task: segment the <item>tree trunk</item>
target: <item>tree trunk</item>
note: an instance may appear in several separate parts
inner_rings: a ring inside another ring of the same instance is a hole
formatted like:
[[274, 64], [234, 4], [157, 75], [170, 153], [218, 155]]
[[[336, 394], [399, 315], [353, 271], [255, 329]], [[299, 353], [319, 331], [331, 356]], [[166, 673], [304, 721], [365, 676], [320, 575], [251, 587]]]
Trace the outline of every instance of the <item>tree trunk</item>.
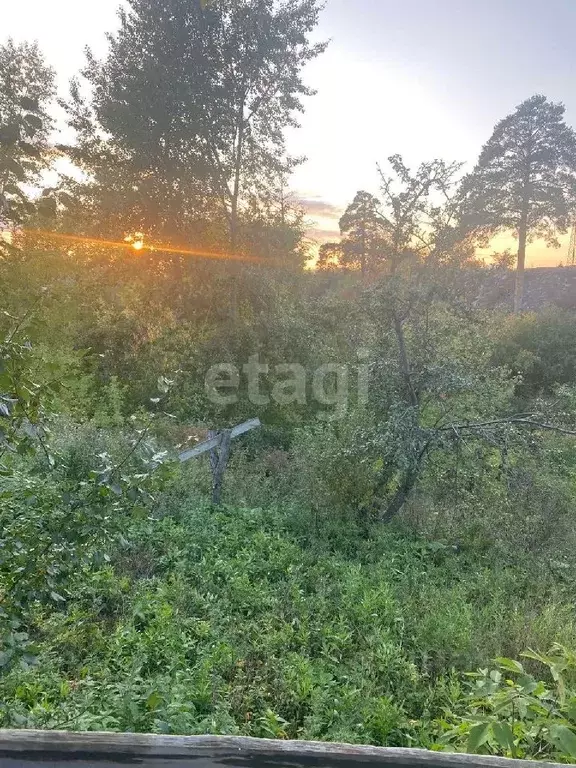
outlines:
[[232, 278], [231, 293], [231, 318], [234, 325], [238, 317], [238, 291], [239, 271], [238, 264], [236, 260], [238, 243], [238, 211], [241, 186], [241, 175], [243, 154], [244, 132], [245, 128], [244, 121], [244, 105], [242, 104], [239, 114], [238, 137], [236, 151], [233, 189], [231, 203], [230, 228], [231, 274]]
[[394, 496], [389, 503], [385, 511], [381, 514], [380, 519], [383, 522], [389, 522], [400, 512], [410, 495], [416, 485], [421, 473], [422, 466], [431, 444], [430, 438], [423, 446], [409, 468], [405, 472], [399, 487]]
[[363, 283], [366, 283], [366, 233], [365, 226], [363, 223], [362, 227], [361, 244], [361, 275]]
[[241, 161], [242, 162], [241, 156], [243, 140], [243, 125], [240, 129], [236, 161], [235, 166], [235, 174], [233, 192], [231, 203], [230, 232], [230, 243], [231, 255], [235, 256], [238, 243], [238, 207], [240, 191]]
[[394, 328], [397, 339], [399, 350], [399, 358], [401, 373], [406, 385], [407, 393], [410, 403], [414, 408], [419, 406], [418, 397], [414, 389], [412, 382], [410, 368], [407, 351], [403, 326], [402, 322], [396, 310], [394, 312]]
[[529, 193], [529, 171], [525, 180], [521, 214], [518, 232], [519, 242], [516, 277], [514, 300], [514, 313], [517, 314], [521, 312], [523, 303], [524, 295], [525, 269], [526, 249], [528, 230], [528, 221], [530, 194]]
[[381, 522], [387, 523], [391, 521], [402, 509], [415, 485], [419, 475], [418, 468], [412, 468], [406, 472], [398, 489], [380, 518]]
[[[422, 463], [428, 449], [429, 443], [426, 443], [404, 474], [397, 490], [380, 517], [381, 522], [389, 522], [398, 514], [406, 502], [418, 480]], [[395, 333], [398, 342], [400, 370], [405, 383], [407, 399], [411, 406], [419, 411], [419, 397], [413, 386], [403, 324], [397, 310], [394, 310], [393, 320]]]

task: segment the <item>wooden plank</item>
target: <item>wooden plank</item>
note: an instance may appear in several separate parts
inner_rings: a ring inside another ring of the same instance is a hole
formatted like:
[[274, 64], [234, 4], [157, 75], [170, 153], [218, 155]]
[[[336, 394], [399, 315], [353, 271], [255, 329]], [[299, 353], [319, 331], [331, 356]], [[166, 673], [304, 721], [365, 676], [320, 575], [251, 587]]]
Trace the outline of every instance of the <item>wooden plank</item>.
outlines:
[[256, 428], [261, 427], [261, 423], [259, 418], [255, 418], [247, 421], [242, 424], [235, 427], [231, 430], [231, 438], [233, 439], [242, 435]]
[[[219, 446], [221, 439], [221, 435], [219, 435], [199, 444], [195, 447], [179, 454], [179, 459], [182, 463], [201, 455]], [[231, 438], [233, 439], [240, 436], [245, 433], [261, 426], [260, 420], [256, 418], [235, 427], [231, 430]]]
[[199, 444], [194, 448], [181, 453], [179, 457], [180, 462], [183, 463], [215, 448], [219, 445], [221, 439], [219, 435]]
[[383, 748], [355, 745], [291, 741], [277, 741], [229, 736], [192, 736], [186, 737], [154, 735], [36, 731], [0, 731], [0, 767], [7, 768], [116, 768], [129, 765], [159, 768], [355, 768], [359, 766], [380, 766], [430, 768], [556, 768], [559, 764], [506, 759], [487, 756], [425, 751], [415, 749]]

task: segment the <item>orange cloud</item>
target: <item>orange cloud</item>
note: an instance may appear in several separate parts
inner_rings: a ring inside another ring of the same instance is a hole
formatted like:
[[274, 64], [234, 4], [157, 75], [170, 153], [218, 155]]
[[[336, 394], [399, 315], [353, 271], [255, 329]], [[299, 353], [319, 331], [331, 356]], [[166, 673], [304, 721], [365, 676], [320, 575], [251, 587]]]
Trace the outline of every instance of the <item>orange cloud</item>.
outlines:
[[339, 226], [339, 221], [343, 213], [343, 208], [328, 201], [318, 198], [309, 198], [301, 197], [296, 200], [310, 218], [306, 221], [308, 226], [306, 233], [307, 237], [315, 242], [316, 246], [339, 239], [340, 235]]
[[298, 204], [302, 206], [306, 213], [314, 217], [327, 218], [337, 220], [342, 216], [343, 210], [341, 207], [324, 200], [316, 198], [298, 198], [297, 200]]

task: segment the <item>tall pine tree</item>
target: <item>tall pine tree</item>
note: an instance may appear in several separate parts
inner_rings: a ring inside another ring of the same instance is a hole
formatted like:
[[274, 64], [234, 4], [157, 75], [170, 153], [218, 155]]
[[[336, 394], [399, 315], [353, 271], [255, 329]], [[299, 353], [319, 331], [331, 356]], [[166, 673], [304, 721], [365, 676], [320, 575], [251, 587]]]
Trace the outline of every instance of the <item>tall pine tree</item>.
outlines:
[[341, 264], [359, 265], [363, 279], [386, 260], [386, 239], [377, 198], [365, 191], [359, 191], [341, 218], [339, 223], [342, 240], [342, 249]]
[[543, 95], [535, 95], [518, 106], [515, 111], [497, 124], [491, 138], [483, 148], [476, 167], [464, 183], [466, 218], [469, 223], [493, 234], [502, 231], [514, 231], [518, 238], [517, 274], [514, 301], [514, 312], [522, 311], [526, 248], [531, 238], [544, 237], [550, 245], [557, 244], [557, 233], [565, 233], [576, 205], [576, 134], [564, 121], [564, 105], [548, 101]]

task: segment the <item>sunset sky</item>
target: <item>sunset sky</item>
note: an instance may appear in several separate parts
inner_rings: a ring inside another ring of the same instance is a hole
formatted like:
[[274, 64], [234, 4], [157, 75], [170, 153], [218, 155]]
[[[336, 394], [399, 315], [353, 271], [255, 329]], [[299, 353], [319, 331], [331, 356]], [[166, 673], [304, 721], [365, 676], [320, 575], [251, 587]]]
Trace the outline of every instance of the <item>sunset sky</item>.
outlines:
[[[337, 231], [338, 216], [359, 188], [378, 193], [376, 163], [395, 153], [402, 153], [410, 164], [437, 157], [473, 163], [496, 122], [537, 91], [566, 104], [568, 122], [576, 127], [576, 0], [369, 0], [327, 0], [317, 37], [333, 41], [325, 55], [309, 66], [306, 79], [319, 93], [307, 102], [301, 130], [289, 135], [291, 152], [308, 156], [308, 162], [296, 171], [292, 184], [297, 197], [306, 202], [313, 231], [324, 240]], [[105, 50], [104, 32], [115, 29], [118, 0], [51, 0], [19, 0], [2, 8], [2, 34], [17, 39], [37, 39], [48, 60], [57, 71], [62, 93], [68, 80], [82, 65], [85, 44], [101, 55]], [[530, 246], [528, 265], [556, 264], [566, 259], [566, 245], [560, 250], [547, 250], [541, 243]]]

